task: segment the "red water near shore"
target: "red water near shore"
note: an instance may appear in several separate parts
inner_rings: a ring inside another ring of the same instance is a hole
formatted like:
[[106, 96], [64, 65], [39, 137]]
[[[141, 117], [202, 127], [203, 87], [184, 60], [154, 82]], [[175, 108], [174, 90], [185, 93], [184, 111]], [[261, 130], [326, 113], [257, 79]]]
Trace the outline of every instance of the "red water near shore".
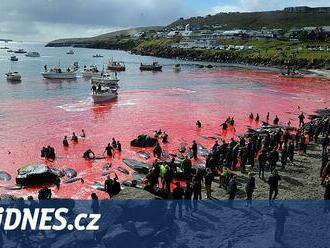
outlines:
[[[48, 163], [50, 167], [61, 168], [68, 167], [76, 169], [85, 181], [84, 185], [80, 181], [69, 184], [62, 184], [58, 191], [54, 186], [53, 193], [59, 197], [69, 197], [83, 199], [89, 198], [90, 194], [95, 191], [91, 186], [95, 180], [103, 183], [105, 177], [101, 175], [103, 165], [110, 161], [113, 165], [113, 171], [117, 173], [122, 181], [129, 177], [116, 169], [119, 165], [133, 172], [120, 161], [124, 158], [132, 158], [143, 160], [135, 153], [141, 149], [129, 147], [130, 140], [142, 133], [152, 134], [152, 131], [160, 128], [169, 134], [169, 143], [163, 146], [164, 150], [175, 153], [178, 146], [182, 143], [190, 144], [193, 139], [207, 147], [211, 147], [215, 141], [204, 137], [230, 138], [235, 135], [233, 129], [224, 135], [219, 126], [229, 115], [235, 117], [236, 123], [236, 134], [243, 133], [247, 125], [256, 126], [260, 124], [248, 120], [249, 112], [258, 113], [263, 121], [267, 112], [271, 112], [271, 119], [277, 114], [284, 125], [290, 119], [293, 125], [297, 125], [297, 117], [300, 113], [298, 106], [306, 113], [311, 113], [316, 109], [330, 106], [330, 81], [318, 78], [290, 79], [280, 77], [276, 73], [259, 71], [214, 70], [201, 72], [201, 78], [228, 78], [228, 87], [218, 87], [213, 84], [209, 87], [204, 87], [202, 80], [199, 87], [162, 88], [155, 90], [141, 90], [121, 91], [118, 101], [103, 105], [93, 105], [90, 99], [69, 101], [60, 98], [43, 100], [10, 100], [0, 101], [2, 111], [0, 133], [0, 153], [1, 169], [10, 173], [14, 177], [7, 185], [14, 185], [16, 169], [27, 164], [44, 162], [40, 157], [40, 150], [43, 146], [50, 145], [54, 146], [58, 157], [54, 163]], [[116, 153], [115, 158], [107, 160], [86, 161], [81, 158], [82, 154], [86, 149], [90, 148], [97, 154], [102, 154], [107, 143], [111, 142], [112, 136], [120, 140], [123, 147], [122, 154]], [[71, 143], [68, 149], [63, 149], [62, 140], [65, 135], [71, 136], [72, 132], [80, 133], [81, 128], [85, 130], [87, 137], [82, 139], [75, 145]], [[36, 189], [9, 192], [19, 196], [36, 195]], [[202, 123], [202, 129], [196, 129], [195, 123], [198, 118]], [[107, 196], [99, 191], [98, 195], [102, 198]], [[189, 83], [189, 78], [184, 79]]]

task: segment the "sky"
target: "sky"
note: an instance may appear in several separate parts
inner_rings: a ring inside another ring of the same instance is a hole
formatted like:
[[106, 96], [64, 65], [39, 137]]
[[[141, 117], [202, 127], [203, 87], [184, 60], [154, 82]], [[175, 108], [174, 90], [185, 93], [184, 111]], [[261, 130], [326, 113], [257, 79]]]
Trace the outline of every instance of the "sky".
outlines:
[[88, 37], [127, 28], [146, 26], [167, 25], [181, 17], [202, 16], [224, 12], [230, 12], [237, 11], [241, 12], [252, 11], [277, 10], [292, 6], [309, 6], [313, 7], [322, 6], [330, 6], [330, 0], [317, 0], [313, 1], [303, 0], [0, 0], [0, 38], [5, 38], [23, 41], [49, 41], [60, 38], [79, 37]]

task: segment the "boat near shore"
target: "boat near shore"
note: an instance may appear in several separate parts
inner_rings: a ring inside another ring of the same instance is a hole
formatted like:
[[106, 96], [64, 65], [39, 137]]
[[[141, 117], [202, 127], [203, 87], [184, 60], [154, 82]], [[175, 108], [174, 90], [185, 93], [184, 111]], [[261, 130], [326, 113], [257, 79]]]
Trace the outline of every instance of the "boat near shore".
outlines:
[[94, 57], [92, 58], [102, 58], [104, 56], [100, 54], [96, 54], [92, 56]]
[[10, 59], [12, 61], [16, 61], [14, 62], [18, 61], [18, 58], [15, 56], [11, 56]]
[[21, 81], [21, 75], [17, 72], [13, 72], [9, 71], [9, 72], [5, 74], [7, 78], [8, 81], [14, 81], [18, 82]]
[[39, 52], [29, 52], [24, 55], [27, 57], [40, 57], [40, 56]]
[[47, 67], [46, 67], [44, 72], [41, 73], [44, 78], [49, 79], [75, 79], [77, 78], [77, 74], [76, 71], [69, 68], [66, 71], [61, 69], [61, 68], [56, 66], [48, 70]]
[[126, 69], [126, 67], [124, 63], [123, 62], [119, 62], [111, 60], [110, 62], [109, 60], [108, 67], [107, 65], [108, 70], [115, 71], [125, 71]]
[[145, 64], [141, 63], [140, 66], [140, 71], [162, 71], [162, 64], [161, 66], [158, 62], [154, 62], [151, 64]]
[[75, 54], [74, 53], [74, 51], [72, 50], [70, 50], [66, 52], [66, 54], [71, 55]]
[[28, 52], [23, 49], [17, 49], [19, 50], [15, 50], [14, 53], [23, 54]]

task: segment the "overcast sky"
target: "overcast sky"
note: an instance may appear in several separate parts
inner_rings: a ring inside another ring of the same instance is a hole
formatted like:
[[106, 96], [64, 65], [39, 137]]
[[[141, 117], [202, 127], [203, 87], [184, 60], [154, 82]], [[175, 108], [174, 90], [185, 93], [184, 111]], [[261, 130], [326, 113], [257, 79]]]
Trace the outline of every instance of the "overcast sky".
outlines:
[[289, 6], [299, 6], [303, 5], [312, 6], [330, 6], [330, 0], [317, 0], [313, 1], [301, 0], [0, 0], [0, 38], [10, 38], [15, 40], [34, 41], [48, 41], [59, 38], [70, 37], [83, 37], [96, 35], [125, 28], [155, 25], [166, 25], [181, 17], [187, 17], [200, 15], [215, 14], [219, 12], [240, 11], [251, 11], [274, 10], [282, 9]]

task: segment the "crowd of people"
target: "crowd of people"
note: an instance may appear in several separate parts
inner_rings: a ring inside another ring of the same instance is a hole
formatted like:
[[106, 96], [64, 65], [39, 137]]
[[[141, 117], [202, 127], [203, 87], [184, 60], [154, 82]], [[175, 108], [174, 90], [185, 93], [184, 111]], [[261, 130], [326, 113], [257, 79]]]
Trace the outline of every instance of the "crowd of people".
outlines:
[[[289, 121], [287, 126], [279, 126], [279, 118], [276, 114], [273, 123], [269, 124], [270, 113], [266, 117], [267, 122], [263, 122], [263, 127], [259, 129], [250, 129], [249, 132], [236, 139], [232, 138], [228, 143], [225, 139], [216, 140], [209, 153], [206, 157], [205, 168], [195, 167], [192, 160], [198, 160], [198, 143], [194, 140], [188, 153], [180, 159], [174, 157], [169, 161], [163, 160], [163, 151], [159, 142], [155, 146], [153, 153], [155, 160], [148, 174], [146, 175], [144, 189], [164, 198], [202, 200], [202, 191], [204, 187], [207, 199], [212, 199], [212, 185], [218, 177], [218, 187], [223, 189], [227, 192], [229, 200], [235, 200], [243, 179], [243, 189], [247, 200], [252, 200], [254, 191], [256, 187], [256, 175], [267, 183], [269, 187], [269, 200], [275, 200], [278, 195], [281, 178], [278, 167], [282, 170], [286, 170], [288, 163], [294, 164], [295, 150], [302, 155], [307, 155], [308, 146], [310, 142], [321, 143], [322, 147], [322, 161], [320, 172], [321, 184], [326, 187], [324, 198], [330, 200], [330, 164], [329, 159], [330, 129], [329, 116], [322, 116], [305, 123], [305, 117], [303, 113], [298, 116], [299, 128], [292, 128]], [[114, 179], [107, 177], [104, 187], [110, 198], [121, 190], [117, 174]], [[113, 138], [111, 143], [106, 146], [104, 152], [109, 157], [115, 157], [115, 151], [122, 152], [121, 142]], [[42, 149], [42, 156], [48, 159], [55, 159], [55, 149], [49, 146]], [[235, 129], [235, 122], [233, 117], [229, 117], [221, 125], [223, 129], [231, 128]], [[162, 139], [163, 143], [167, 143], [168, 135], [160, 130], [156, 132], [157, 138]], [[96, 159], [93, 150], [89, 149], [82, 155], [86, 159]], [[250, 113], [249, 118], [258, 122], [260, 118], [259, 114]], [[70, 140], [74, 143], [78, 143], [78, 136], [74, 132]], [[63, 142], [63, 147], [69, 147], [69, 142], [65, 135]], [[197, 128], [202, 128], [202, 124], [199, 120], [195, 123]], [[86, 137], [84, 129], [79, 137]], [[186, 149], [178, 150], [183, 153]]]

